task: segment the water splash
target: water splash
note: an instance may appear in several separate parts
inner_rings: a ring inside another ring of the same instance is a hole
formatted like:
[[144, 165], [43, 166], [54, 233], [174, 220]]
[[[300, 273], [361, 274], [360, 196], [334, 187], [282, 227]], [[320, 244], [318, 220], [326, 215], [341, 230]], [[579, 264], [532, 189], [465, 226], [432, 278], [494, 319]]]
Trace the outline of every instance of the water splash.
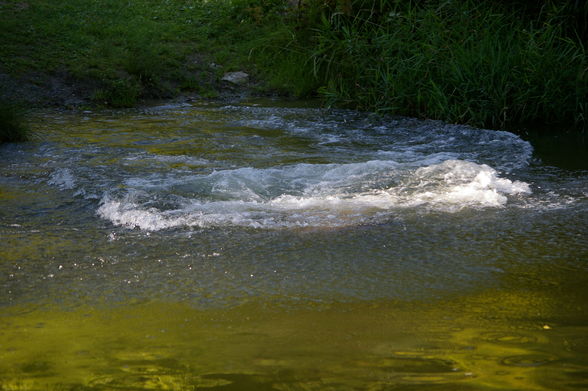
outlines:
[[209, 227], [231, 225], [260, 228], [344, 226], [385, 221], [400, 210], [408, 208], [425, 208], [438, 211], [453, 212], [466, 208], [503, 207], [511, 196], [531, 194], [528, 184], [499, 177], [496, 171], [488, 166], [465, 161], [449, 160], [438, 164], [417, 168], [391, 161], [369, 161], [364, 163], [319, 165], [305, 164], [270, 169], [241, 168], [233, 170], [217, 171], [210, 174], [165, 181], [160, 178], [126, 181], [134, 187], [119, 194], [108, 193], [102, 200], [97, 214], [117, 225], [148, 230], [157, 230], [175, 227]]

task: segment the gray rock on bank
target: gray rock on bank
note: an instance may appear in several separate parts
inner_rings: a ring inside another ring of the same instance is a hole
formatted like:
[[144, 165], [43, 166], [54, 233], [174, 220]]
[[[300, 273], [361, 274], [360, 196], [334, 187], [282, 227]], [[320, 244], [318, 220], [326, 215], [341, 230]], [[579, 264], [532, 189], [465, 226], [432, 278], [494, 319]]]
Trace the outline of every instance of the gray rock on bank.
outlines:
[[236, 72], [231, 72], [225, 73], [223, 77], [222, 76], [222, 81], [226, 81], [232, 83], [232, 84], [241, 85], [247, 84], [249, 80], [249, 76], [247, 73], [240, 71]]

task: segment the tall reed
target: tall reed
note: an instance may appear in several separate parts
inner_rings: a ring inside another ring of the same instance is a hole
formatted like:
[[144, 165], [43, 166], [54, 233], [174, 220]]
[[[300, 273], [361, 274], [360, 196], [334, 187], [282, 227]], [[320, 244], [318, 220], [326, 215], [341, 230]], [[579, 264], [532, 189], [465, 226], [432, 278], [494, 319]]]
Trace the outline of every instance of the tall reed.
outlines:
[[[396, 114], [430, 118], [495, 128], [513, 128], [555, 125], [580, 128], [587, 128], [588, 64], [586, 49], [582, 42], [566, 33], [565, 19], [556, 8], [540, 18], [522, 20], [507, 8], [485, 2], [463, 1], [431, 1], [421, 2], [390, 0], [357, 0], [345, 11], [341, 1], [328, 8], [324, 8], [320, 14], [308, 12], [306, 27], [297, 26], [290, 30], [289, 41], [285, 40], [286, 34], [268, 39], [269, 46], [282, 44], [282, 52], [292, 57], [304, 56], [304, 85], [312, 84], [330, 104]], [[291, 84], [301, 84], [299, 70]]]

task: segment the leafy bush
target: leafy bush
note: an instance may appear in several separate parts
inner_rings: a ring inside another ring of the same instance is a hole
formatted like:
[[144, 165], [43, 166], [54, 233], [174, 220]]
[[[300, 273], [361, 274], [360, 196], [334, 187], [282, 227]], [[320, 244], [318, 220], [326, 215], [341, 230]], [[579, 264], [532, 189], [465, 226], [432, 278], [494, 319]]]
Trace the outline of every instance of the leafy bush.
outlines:
[[93, 101], [98, 104], [119, 108], [132, 107], [136, 105], [141, 91], [141, 86], [136, 79], [130, 77], [126, 78], [109, 81], [105, 87], [96, 91], [93, 97]]

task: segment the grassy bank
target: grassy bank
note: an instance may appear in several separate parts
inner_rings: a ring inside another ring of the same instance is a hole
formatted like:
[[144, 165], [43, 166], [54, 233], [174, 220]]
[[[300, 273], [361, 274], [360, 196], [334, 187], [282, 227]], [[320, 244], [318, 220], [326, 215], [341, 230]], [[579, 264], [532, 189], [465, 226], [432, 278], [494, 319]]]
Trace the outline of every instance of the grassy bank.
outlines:
[[484, 127], [517, 129], [554, 125], [569, 128], [585, 129], [587, 124], [588, 86], [588, 56], [582, 42], [585, 37], [585, 20], [578, 13], [588, 17], [588, 7], [570, 9], [564, 4], [545, 4], [541, 9], [528, 9], [513, 2], [434, 1], [421, 2], [386, 0], [377, 1], [349, 0], [304, 10], [304, 19], [295, 26], [276, 33], [268, 41], [268, 45], [282, 51], [284, 58], [292, 57], [298, 71], [285, 67], [276, 69], [275, 79], [301, 92], [317, 90], [330, 104], [395, 114], [432, 118]]
[[[126, 2], [116, 0], [10, 1], [0, 3], [0, 71], [39, 87], [59, 89], [59, 83], [72, 85], [75, 91], [90, 98], [93, 103], [119, 107], [129, 107], [146, 98], [169, 98], [190, 90], [204, 96], [215, 96], [222, 73], [244, 68], [252, 68], [245, 46], [255, 36], [263, 35], [270, 27], [253, 18], [243, 16], [249, 6], [222, 0], [213, 3], [185, 0], [142, 0]], [[211, 63], [222, 63], [223, 67], [211, 66]]]
[[321, 95], [328, 104], [386, 113], [438, 119], [487, 127], [516, 129], [552, 125], [568, 128], [586, 129], [588, 113], [588, 63], [585, 45], [588, 7], [561, 1], [542, 1], [531, 6], [516, 0], [497, 0], [485, 2], [440, 0], [419, 1], [397, 0], [307, 0], [296, 3], [279, 0], [224, 0], [204, 2], [196, 0], [142, 0], [122, 2], [116, 0], [16, 1], [0, 2], [0, 71], [43, 85], [42, 75], [59, 75], [76, 86], [94, 103], [118, 107], [133, 106], [143, 98], [169, 98], [188, 91], [211, 97], [217, 95], [222, 75], [226, 71], [245, 70], [265, 82], [263, 89], [273, 89], [300, 96]]

